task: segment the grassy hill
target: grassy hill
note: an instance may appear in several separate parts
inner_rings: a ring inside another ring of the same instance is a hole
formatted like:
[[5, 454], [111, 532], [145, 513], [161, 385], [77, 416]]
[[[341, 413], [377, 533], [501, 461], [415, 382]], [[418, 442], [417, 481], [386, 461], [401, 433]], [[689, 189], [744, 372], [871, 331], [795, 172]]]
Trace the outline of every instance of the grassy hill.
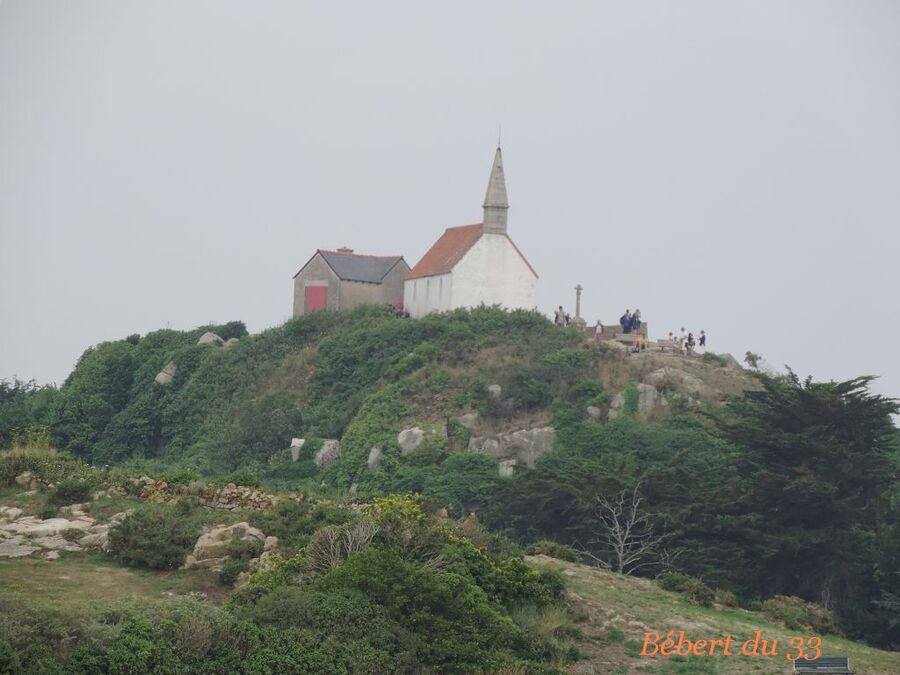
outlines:
[[[891, 648], [900, 647], [900, 625], [893, 621], [900, 606], [900, 441], [893, 419], [898, 403], [870, 393], [869, 378], [819, 383], [793, 376], [771, 377], [747, 371], [725, 354], [688, 358], [660, 352], [632, 354], [613, 344], [596, 344], [581, 331], [556, 327], [538, 314], [485, 308], [403, 321], [382, 308], [303, 316], [254, 336], [239, 322], [182, 332], [166, 330], [97, 345], [87, 350], [60, 390], [12, 382], [0, 385], [0, 445], [52, 445], [89, 464], [48, 464], [19, 455], [0, 457], [0, 489], [22, 472], [52, 470], [41, 493], [48, 509], [59, 491], [88, 491], [98, 483], [126, 488], [144, 473], [178, 487], [191, 499], [230, 482], [281, 492], [315, 494], [340, 503], [368, 503], [389, 495], [418, 493], [427, 512], [462, 522], [468, 513], [509, 547], [527, 548], [546, 540], [576, 548], [583, 558], [616, 563], [607, 504], [626, 494], [639, 500], [639, 534], [659, 543], [625, 568], [652, 577], [669, 568], [704, 582], [713, 592], [732, 593], [741, 607], [754, 608], [777, 596], [793, 596], [830, 607], [840, 630], [853, 639]], [[340, 456], [315, 461], [325, 439], [340, 440]], [[413, 447], [402, 447], [400, 432], [416, 428], [422, 439]], [[287, 553], [301, 555], [312, 530], [296, 536]], [[168, 535], [180, 556], [186, 536], [175, 526]], [[306, 439], [295, 461], [288, 446], [293, 437]], [[146, 522], [167, 522], [165, 513], [152, 513]], [[200, 340], [210, 330], [224, 340]], [[283, 519], [308, 517], [285, 512]]]
[[[575, 642], [582, 657], [566, 668], [571, 673], [607, 673], [622, 675], [628, 673], [689, 674], [788, 673], [791, 667], [783, 655], [791, 637], [813, 635], [809, 630], [791, 630], [761, 613], [721, 606], [703, 607], [676, 593], [665, 591], [650, 580], [622, 576], [597, 568], [541, 556], [531, 556], [526, 559], [535, 566], [561, 571], [566, 580], [567, 598], [583, 635]], [[778, 640], [780, 655], [773, 657], [735, 655], [731, 656], [640, 657], [646, 631], [657, 631], [663, 634], [668, 630], [685, 631], [687, 640], [721, 639], [731, 634], [737, 640], [752, 639], [759, 629], [764, 639]], [[833, 635], [824, 635], [821, 648], [823, 656], [848, 656], [855, 672], [868, 675], [892, 675], [900, 671], [900, 653], [882, 651]]]

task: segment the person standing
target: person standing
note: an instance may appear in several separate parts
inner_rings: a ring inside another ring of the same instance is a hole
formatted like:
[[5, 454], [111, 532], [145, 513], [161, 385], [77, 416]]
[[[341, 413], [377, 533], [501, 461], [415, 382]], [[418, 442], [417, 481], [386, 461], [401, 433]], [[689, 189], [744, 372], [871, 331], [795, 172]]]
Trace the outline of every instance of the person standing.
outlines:
[[620, 324], [623, 328], [623, 332], [627, 334], [631, 332], [632, 328], [632, 317], [630, 309], [626, 309], [625, 313], [620, 319]]
[[603, 336], [603, 327], [601, 321], [598, 319], [594, 331], [594, 338], [596, 343], [602, 342]]
[[706, 347], [706, 336], [705, 331], [701, 329], [699, 336], [699, 347], [704, 348]]
[[555, 312], [554, 324], [558, 326], [562, 326], [564, 319], [564, 314], [563, 307], [560, 305]]

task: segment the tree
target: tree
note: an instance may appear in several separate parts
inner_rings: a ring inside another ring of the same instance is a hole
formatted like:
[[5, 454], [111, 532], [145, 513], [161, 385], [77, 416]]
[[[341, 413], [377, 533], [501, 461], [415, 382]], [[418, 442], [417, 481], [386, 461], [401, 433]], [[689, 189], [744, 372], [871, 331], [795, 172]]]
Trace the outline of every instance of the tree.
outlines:
[[657, 536], [652, 529], [650, 516], [641, 509], [642, 498], [638, 496], [639, 482], [630, 493], [624, 489], [613, 502], [600, 495], [596, 497], [596, 514], [598, 521], [597, 539], [587, 543], [606, 551], [612, 558], [612, 563], [588, 550], [581, 551], [602, 566], [611, 569], [621, 574], [629, 575], [642, 568], [660, 563], [660, 545], [666, 536]]
[[809, 377], [803, 382], [790, 370], [787, 377], [775, 378], [757, 372], [761, 387], [731, 401], [718, 425], [725, 436], [743, 450], [738, 469], [750, 485], [747, 508], [758, 517], [759, 526], [745, 553], [756, 562], [746, 590], [764, 595], [789, 594], [834, 606], [840, 615], [854, 614], [853, 623], [863, 626], [881, 592], [870, 562], [886, 544], [884, 536], [897, 513], [891, 513], [888, 494], [898, 472], [891, 455], [896, 451], [897, 433], [891, 417], [900, 411], [899, 401], [870, 393], [871, 377], [860, 377], [844, 382], [815, 383]]

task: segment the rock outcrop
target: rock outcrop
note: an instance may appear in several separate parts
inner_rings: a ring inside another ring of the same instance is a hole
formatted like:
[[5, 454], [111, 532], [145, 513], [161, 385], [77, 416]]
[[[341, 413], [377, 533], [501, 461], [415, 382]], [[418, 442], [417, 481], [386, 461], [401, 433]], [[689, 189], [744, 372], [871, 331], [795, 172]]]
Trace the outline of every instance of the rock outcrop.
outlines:
[[16, 476], [14, 480], [17, 485], [27, 490], [36, 490], [40, 488], [41, 484], [38, 478], [29, 471], [26, 471]]
[[[532, 469], [537, 458], [553, 449], [556, 433], [553, 427], [544, 427], [528, 429], [487, 437], [472, 437], [469, 442], [468, 451], [491, 456], [499, 462], [515, 459]], [[501, 475], [510, 475], [517, 463], [505, 464], [501, 470]], [[502, 471], [510, 472], [503, 474]]]
[[404, 429], [398, 434], [397, 441], [403, 455], [406, 455], [416, 450], [425, 438], [425, 432], [418, 427]]
[[292, 438], [290, 448], [292, 461], [295, 462], [299, 461], [300, 455], [302, 449], [305, 444], [305, 438]]
[[334, 439], [328, 439], [323, 442], [322, 446], [315, 455], [314, 462], [318, 467], [323, 468], [329, 466], [339, 460], [341, 456], [340, 444], [338, 440]]
[[76, 504], [59, 510], [65, 516], [44, 519], [24, 515], [22, 509], [0, 506], [0, 558], [12, 558], [29, 556], [38, 553], [48, 560], [58, 559], [60, 551], [72, 552], [90, 548], [106, 550], [107, 546], [109, 529], [127, 516], [127, 512], [117, 514], [111, 518], [109, 523], [98, 523], [84, 512], [85, 504]]
[[477, 422], [478, 418], [478, 414], [475, 412], [468, 412], [456, 418], [459, 423], [469, 431], [473, 431]]
[[221, 570], [224, 563], [228, 558], [229, 547], [233, 541], [251, 542], [256, 541], [263, 543], [263, 549], [267, 544], [271, 547], [277, 546], [277, 537], [266, 537], [263, 532], [245, 522], [241, 522], [230, 526], [226, 525], [208, 526], [198, 539], [191, 553], [187, 556], [182, 569], [210, 569], [216, 571]]
[[239, 486], [233, 483], [229, 483], [218, 491], [214, 488], [206, 488], [199, 496], [200, 505], [212, 508], [230, 510], [237, 508], [247, 508], [261, 510], [269, 508], [277, 502], [275, 496], [256, 489], [244, 486]]
[[198, 339], [197, 344], [200, 345], [208, 345], [221, 346], [225, 343], [223, 339], [215, 333], [207, 331]]
[[367, 466], [370, 471], [375, 471], [379, 467], [383, 453], [382, 449], [378, 447], [374, 447], [370, 449], [369, 454], [367, 460]]
[[[658, 390], [654, 385], [639, 382], [636, 386], [638, 398], [637, 399], [637, 413], [645, 413], [651, 410], [658, 404], [667, 405], [666, 399], [660, 395]], [[610, 404], [610, 409], [608, 413], [608, 419], [613, 419], [619, 415], [623, 410], [625, 402], [625, 396], [623, 391], [614, 396]]]
[[174, 361], [170, 361], [157, 375], [155, 378], [155, 383], [162, 385], [170, 384], [173, 380], [177, 371], [177, 367]]

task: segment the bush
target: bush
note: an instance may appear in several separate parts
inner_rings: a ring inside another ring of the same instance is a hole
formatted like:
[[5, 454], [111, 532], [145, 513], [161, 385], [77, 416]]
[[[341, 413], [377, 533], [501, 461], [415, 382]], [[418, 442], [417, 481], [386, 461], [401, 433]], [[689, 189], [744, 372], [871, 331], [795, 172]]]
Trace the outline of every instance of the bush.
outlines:
[[171, 484], [182, 485], [190, 485], [192, 482], [200, 480], [200, 475], [196, 470], [190, 469], [174, 469], [163, 472], [158, 475], [158, 480]]
[[807, 602], [798, 597], [777, 595], [763, 602], [762, 611], [769, 617], [783, 623], [789, 629], [816, 633], [820, 635], [829, 634], [834, 634], [838, 632], [836, 621], [833, 612], [813, 603]]
[[630, 415], [634, 415], [638, 413], [639, 397], [639, 393], [636, 384], [633, 382], [629, 382], [623, 390], [623, 413]]
[[720, 367], [724, 367], [728, 365], [728, 361], [723, 357], [719, 355], [715, 354], [711, 352], [705, 352], [701, 358], [702, 362], [715, 366]]
[[58, 482], [48, 498], [48, 504], [55, 506], [63, 506], [90, 501], [94, 486], [92, 482], [76, 478], [63, 480]]
[[676, 592], [686, 597], [694, 603], [703, 607], [711, 607], [715, 599], [715, 591], [700, 580], [678, 572], [670, 572], [664, 574], [657, 578], [657, 582], [662, 589]]
[[225, 561], [218, 575], [218, 580], [221, 585], [230, 586], [234, 584], [238, 578], [247, 568], [247, 561], [236, 559], [230, 559]]
[[163, 507], [141, 509], [126, 517], [122, 522], [109, 530], [109, 551], [122, 563], [131, 566], [163, 570], [168, 569], [176, 569], [182, 565], [188, 552], [192, 549], [201, 532], [201, 525], [170, 508]]
[[0, 640], [0, 673], [16, 673], [20, 672], [20, 663], [17, 655], [8, 642], [4, 640]]
[[351, 517], [350, 511], [327, 504], [318, 504], [306, 502], [283, 501], [272, 509], [265, 511], [253, 511], [249, 516], [249, 523], [269, 535], [279, 537], [279, 549], [294, 552], [307, 545], [312, 535], [321, 527], [346, 523]]
[[606, 636], [607, 640], [614, 642], [625, 642], [625, 633], [619, 628], [612, 626], [607, 629]]
[[716, 590], [715, 595], [715, 602], [720, 605], [733, 608], [738, 606], [737, 596], [733, 593], [729, 591]]
[[260, 482], [258, 472], [252, 470], [247, 468], [241, 468], [226, 476], [222, 481], [226, 483], [235, 483], [236, 485], [250, 487], [260, 487]]
[[576, 550], [569, 546], [565, 545], [549, 540], [541, 540], [530, 545], [527, 549], [528, 555], [543, 555], [562, 560], [573, 562], [582, 562], [582, 557]]
[[525, 369], [519, 369], [514, 372], [506, 392], [509, 398], [514, 401], [516, 409], [531, 410], [543, 407], [549, 404], [553, 397], [549, 384], [536, 373]]
[[64, 480], [89, 480], [96, 474], [89, 466], [65, 453], [60, 453], [47, 449], [17, 449], [8, 451], [0, 452], [0, 486], [8, 486], [14, 484], [15, 477], [24, 472], [29, 471], [44, 483], [57, 483]]

